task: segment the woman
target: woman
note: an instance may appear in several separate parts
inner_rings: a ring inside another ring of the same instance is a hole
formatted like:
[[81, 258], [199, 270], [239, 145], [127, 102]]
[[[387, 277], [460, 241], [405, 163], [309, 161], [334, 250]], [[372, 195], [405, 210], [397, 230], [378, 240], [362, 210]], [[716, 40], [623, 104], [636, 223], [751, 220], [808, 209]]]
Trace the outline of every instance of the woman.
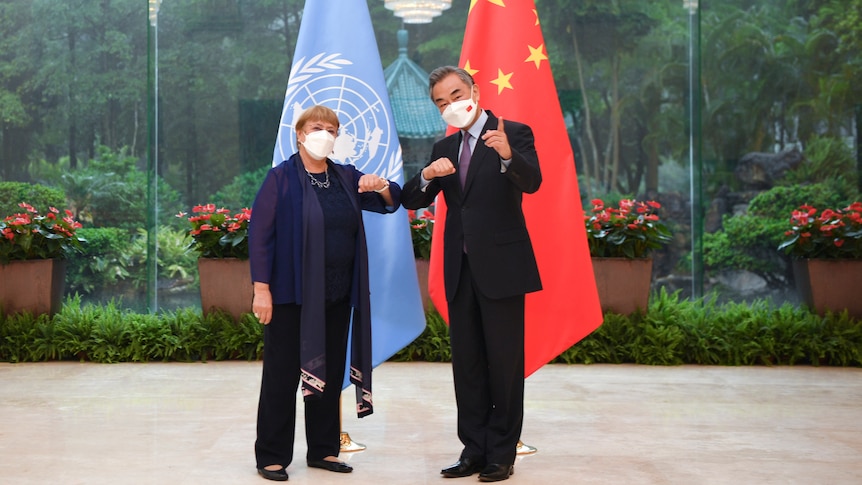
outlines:
[[294, 125], [300, 151], [269, 171], [255, 199], [249, 229], [250, 262], [254, 288], [253, 313], [265, 327], [262, 382], [259, 404], [255, 450], [258, 473], [266, 479], [281, 481], [289, 479], [285, 468], [292, 462], [296, 411], [296, 390], [301, 379], [304, 399], [308, 466], [344, 473], [352, 472], [351, 466], [338, 460], [340, 431], [340, 397], [345, 367], [348, 332], [352, 313], [354, 322], [350, 379], [357, 387], [357, 407], [360, 417], [371, 414], [371, 345], [367, 250], [361, 210], [392, 214], [398, 207], [401, 189], [397, 184], [373, 174], [363, 174], [353, 166], [336, 164], [326, 157], [332, 152], [339, 125], [336, 113], [325, 106], [313, 106], [302, 113]]

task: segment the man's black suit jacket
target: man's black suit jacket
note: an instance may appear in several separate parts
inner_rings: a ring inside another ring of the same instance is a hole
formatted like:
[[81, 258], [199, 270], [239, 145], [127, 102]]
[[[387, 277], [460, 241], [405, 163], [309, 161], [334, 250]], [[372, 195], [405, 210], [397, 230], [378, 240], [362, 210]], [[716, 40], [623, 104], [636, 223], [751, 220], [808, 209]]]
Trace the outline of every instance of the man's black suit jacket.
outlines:
[[[428, 164], [441, 157], [448, 157], [457, 168], [454, 174], [433, 179], [424, 192], [420, 188], [421, 171], [405, 184], [401, 196], [402, 205], [408, 209], [417, 209], [429, 206], [442, 189], [447, 207], [444, 242], [444, 278], [447, 300], [451, 302], [456, 292], [465, 240], [473, 278], [480, 291], [487, 297], [496, 299], [525, 294], [542, 289], [538, 268], [522, 210], [522, 194], [537, 192], [541, 183], [541, 175], [531, 127], [505, 119], [505, 129], [512, 151], [512, 159], [505, 173], [501, 173], [501, 162], [498, 153], [478, 139], [469, 166], [465, 186], [462, 190], [457, 170], [461, 131], [457, 132], [435, 143]], [[488, 110], [488, 119], [481, 134], [498, 126], [498, 119]]]

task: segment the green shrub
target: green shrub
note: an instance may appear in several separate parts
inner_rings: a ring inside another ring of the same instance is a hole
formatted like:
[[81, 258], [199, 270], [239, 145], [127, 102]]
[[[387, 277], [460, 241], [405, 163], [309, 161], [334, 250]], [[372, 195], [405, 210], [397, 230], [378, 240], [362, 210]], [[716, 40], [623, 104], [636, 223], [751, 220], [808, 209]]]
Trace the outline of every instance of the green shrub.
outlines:
[[128, 231], [117, 228], [83, 228], [78, 230], [78, 235], [87, 241], [83, 246], [83, 255], [70, 259], [68, 263], [66, 280], [68, 292], [86, 295], [94, 293], [99, 294], [107, 290], [116, 290], [116, 286], [121, 280], [125, 280], [129, 275], [127, 268], [131, 263], [131, 238]]
[[217, 208], [227, 207], [236, 209], [247, 208], [251, 208], [257, 193], [267, 173], [271, 167], [267, 165], [251, 172], [246, 172], [235, 177], [232, 182], [224, 186], [208, 200], [198, 202], [201, 204], [210, 203], [215, 204]]
[[390, 360], [403, 362], [415, 360], [433, 362], [447, 362], [451, 360], [450, 342], [447, 324], [436, 310], [431, 310], [426, 313], [426, 328], [420, 336], [393, 356]]
[[714, 297], [681, 301], [677, 294], [667, 294], [664, 290], [651, 296], [648, 312], [625, 316], [609, 313], [605, 315], [605, 321], [597, 330], [556, 358], [553, 362], [568, 363], [632, 363], [656, 365], [690, 364], [713, 365], [799, 365], [862, 366], [862, 321], [849, 318], [846, 313], [818, 315], [786, 303], [775, 308], [762, 300], [749, 304], [732, 302], [719, 305]]
[[858, 191], [855, 180], [846, 176], [856, 172], [856, 164], [851, 146], [842, 139], [814, 136], [805, 146], [804, 154], [806, 161], [795, 169], [787, 173], [781, 183], [788, 185], [801, 185], [822, 182], [829, 182], [840, 186], [837, 190], [851, 196]]
[[[198, 277], [197, 264], [198, 254], [189, 248], [189, 241], [186, 230], [178, 229], [168, 226], [159, 226], [157, 233], [158, 249], [157, 257], [158, 261], [158, 277], [174, 281], [173, 286], [188, 285], [194, 285], [198, 283]], [[147, 243], [147, 232], [139, 228], [130, 248], [132, 265], [129, 269], [131, 278], [139, 288], [146, 284]]]
[[[862, 320], [852, 319], [846, 313], [819, 315], [789, 304], [776, 307], [764, 302], [719, 304], [715, 297], [693, 300], [680, 300], [678, 293], [669, 294], [663, 290], [652, 295], [648, 311], [631, 315], [605, 314], [603, 325], [554, 359], [554, 363], [586, 364], [603, 363], [632, 363], [648, 365], [789, 365], [862, 366]], [[236, 322], [226, 313], [201, 314], [200, 310], [186, 309], [152, 315], [123, 310], [113, 301], [104, 305], [82, 304], [79, 296], [67, 299], [61, 311], [54, 316], [22, 314], [0, 317], [0, 361], [29, 362], [52, 360], [73, 360], [101, 362], [195, 361], [239, 359], [250, 360], [261, 359], [263, 350], [263, 327], [248, 313]], [[427, 312], [427, 327], [421, 335], [389, 360], [446, 362], [451, 360], [448, 326], [434, 310]], [[568, 324], [566, 315], [560, 315], [560, 325]]]
[[[138, 159], [127, 154], [127, 149], [123, 148], [115, 151], [100, 145], [94, 159], [83, 162], [81, 167], [74, 170], [68, 169], [68, 157], [64, 157], [55, 165], [43, 161], [31, 164], [30, 173], [43, 184], [62, 188], [75, 215], [89, 226], [98, 227], [118, 227], [132, 231], [146, 227], [148, 211], [148, 174]], [[158, 181], [158, 223], [182, 227], [173, 215], [183, 209], [180, 194], [159, 176]]]
[[765, 279], [770, 286], [776, 287], [787, 283], [788, 256], [776, 250], [783, 240], [791, 212], [806, 203], [819, 207], [846, 207], [855, 195], [843, 182], [834, 179], [821, 182], [798, 185], [776, 186], [755, 196], [750, 202], [746, 214], [723, 217], [723, 228], [717, 232], [704, 234], [704, 264], [712, 270], [739, 269], [751, 271]]
[[41, 213], [47, 213], [50, 207], [54, 207], [62, 211], [66, 208], [66, 198], [62, 190], [55, 188], [42, 185], [19, 182], [12, 182], [6, 181], [0, 183], [0, 219], [10, 215], [25, 211], [18, 205], [22, 202], [27, 202], [35, 208]]

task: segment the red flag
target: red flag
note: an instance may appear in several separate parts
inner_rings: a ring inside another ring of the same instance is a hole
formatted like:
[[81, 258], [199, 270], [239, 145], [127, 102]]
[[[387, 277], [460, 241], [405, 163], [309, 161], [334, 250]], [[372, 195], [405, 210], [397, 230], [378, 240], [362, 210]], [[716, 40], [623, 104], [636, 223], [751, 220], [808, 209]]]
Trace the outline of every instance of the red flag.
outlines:
[[[459, 66], [471, 73], [480, 89], [480, 106], [504, 118], [528, 124], [533, 130], [543, 181], [538, 193], [524, 196], [524, 211], [535, 252], [544, 290], [526, 295], [525, 348], [525, 375], [530, 375], [600, 326], [603, 319], [588, 248], [573, 156], [561, 110], [534, 1], [473, 0], [470, 7]], [[429, 275], [429, 292], [436, 307], [447, 322], [448, 316], [443, 279], [443, 237], [446, 206], [443, 197], [438, 197]]]

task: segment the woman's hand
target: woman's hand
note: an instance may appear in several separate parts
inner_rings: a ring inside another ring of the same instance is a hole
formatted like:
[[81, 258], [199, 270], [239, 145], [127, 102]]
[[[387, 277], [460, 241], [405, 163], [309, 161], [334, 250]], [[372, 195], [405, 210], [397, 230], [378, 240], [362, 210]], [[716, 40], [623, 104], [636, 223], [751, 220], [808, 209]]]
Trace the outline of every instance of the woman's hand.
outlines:
[[358, 184], [358, 193], [371, 192], [383, 193], [388, 189], [389, 181], [375, 174], [365, 174], [360, 177]]
[[390, 184], [388, 180], [375, 174], [363, 174], [358, 181], [358, 193], [371, 192], [378, 192], [388, 206], [395, 205], [389, 189]]
[[272, 319], [272, 297], [268, 284], [258, 282], [254, 282], [254, 287], [252, 307], [253, 314], [262, 324], [266, 325], [270, 323]]

